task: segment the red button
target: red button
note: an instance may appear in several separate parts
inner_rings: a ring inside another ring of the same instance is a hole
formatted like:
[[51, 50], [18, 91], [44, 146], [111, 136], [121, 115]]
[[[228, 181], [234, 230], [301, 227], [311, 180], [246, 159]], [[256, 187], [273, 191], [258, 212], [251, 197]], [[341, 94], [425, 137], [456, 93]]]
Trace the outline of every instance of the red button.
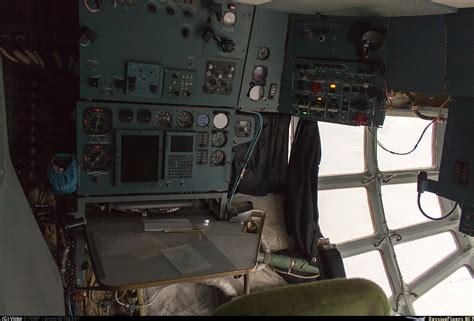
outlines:
[[321, 83], [315, 82], [313, 82], [312, 85], [312, 92], [317, 93], [317, 92], [321, 92], [322, 91], [322, 87]]

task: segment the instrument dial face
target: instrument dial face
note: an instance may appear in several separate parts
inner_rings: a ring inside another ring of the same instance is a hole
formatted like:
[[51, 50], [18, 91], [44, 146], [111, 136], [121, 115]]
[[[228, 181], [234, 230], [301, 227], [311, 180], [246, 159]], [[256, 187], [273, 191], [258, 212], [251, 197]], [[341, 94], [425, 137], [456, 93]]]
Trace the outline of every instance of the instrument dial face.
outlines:
[[168, 112], [159, 112], [156, 117], [156, 122], [159, 127], [170, 127], [171, 125], [171, 114]]
[[224, 113], [218, 113], [214, 116], [213, 123], [214, 127], [218, 129], [222, 129], [226, 128], [229, 122], [229, 120], [228, 116]]
[[197, 122], [199, 126], [204, 127], [208, 125], [210, 121], [209, 116], [205, 114], [200, 114], [199, 116], [198, 114]]
[[269, 58], [270, 52], [269, 48], [265, 47], [261, 47], [258, 52], [258, 59], [261, 60], [265, 60]]
[[83, 130], [85, 134], [92, 135], [105, 135], [109, 134], [111, 130], [112, 118], [112, 114], [110, 109], [104, 108], [86, 108], [83, 113]]
[[212, 152], [210, 159], [210, 165], [212, 166], [216, 166], [223, 165], [225, 161], [225, 154], [222, 150], [219, 150]]
[[179, 113], [177, 117], [177, 125], [181, 128], [188, 128], [192, 127], [194, 121], [194, 117], [193, 116], [190, 112], [184, 111], [183, 111]]
[[237, 18], [235, 13], [230, 11], [228, 12], [226, 12], [223, 16], [223, 23], [226, 27], [227, 26], [231, 27], [235, 25]]
[[85, 146], [84, 145], [83, 156], [83, 166], [86, 171], [107, 171], [111, 169], [112, 163], [112, 150], [110, 146], [105, 144], [90, 144]]
[[146, 109], [142, 109], [137, 112], [137, 121], [140, 123], [148, 123], [150, 122], [152, 117], [151, 112], [151, 111]]
[[222, 147], [226, 144], [227, 140], [227, 138], [224, 132], [219, 131], [212, 134], [212, 143], [213, 147]]
[[252, 77], [253, 81], [260, 82], [261, 82], [266, 78], [267, 74], [267, 70], [265, 66], [263, 66], [259, 65], [261, 66], [256, 66], [252, 72]]

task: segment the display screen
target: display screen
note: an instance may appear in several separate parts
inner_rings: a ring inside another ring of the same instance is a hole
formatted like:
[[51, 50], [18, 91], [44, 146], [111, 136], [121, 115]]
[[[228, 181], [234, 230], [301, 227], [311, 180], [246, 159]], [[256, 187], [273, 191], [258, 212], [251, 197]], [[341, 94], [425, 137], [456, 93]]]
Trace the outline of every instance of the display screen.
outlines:
[[173, 152], [178, 152], [189, 153], [193, 152], [193, 148], [194, 136], [185, 136], [177, 135], [175, 136], [171, 136], [171, 142], [170, 151]]
[[126, 183], [155, 182], [159, 180], [160, 142], [160, 136], [132, 135], [121, 135], [121, 173], [120, 177], [121, 182]]

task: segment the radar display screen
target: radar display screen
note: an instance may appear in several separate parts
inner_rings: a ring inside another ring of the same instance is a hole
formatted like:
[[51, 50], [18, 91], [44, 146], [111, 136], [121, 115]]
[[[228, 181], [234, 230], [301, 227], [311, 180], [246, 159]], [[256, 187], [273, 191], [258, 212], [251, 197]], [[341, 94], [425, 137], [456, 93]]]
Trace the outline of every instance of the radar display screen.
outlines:
[[120, 179], [122, 183], [132, 183], [157, 182], [159, 178], [160, 136], [156, 135], [152, 135], [148, 136], [144, 135], [122, 135], [121, 140], [121, 157], [120, 170], [121, 172]]
[[194, 136], [190, 135], [191, 136], [175, 135], [171, 137], [171, 146], [170, 150], [171, 152], [186, 153], [191, 153], [193, 152], [193, 148]]

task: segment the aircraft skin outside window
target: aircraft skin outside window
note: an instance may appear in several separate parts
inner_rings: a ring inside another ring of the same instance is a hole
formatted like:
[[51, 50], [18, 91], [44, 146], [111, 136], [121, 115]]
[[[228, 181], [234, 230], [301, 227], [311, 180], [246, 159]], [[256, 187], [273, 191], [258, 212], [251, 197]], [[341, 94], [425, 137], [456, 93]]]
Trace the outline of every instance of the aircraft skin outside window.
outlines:
[[[419, 213], [416, 203], [416, 185], [417, 175], [420, 170], [426, 170], [432, 179], [437, 179], [444, 135], [445, 124], [437, 125], [428, 130], [415, 152], [407, 156], [392, 155], [377, 146], [376, 137], [386, 148], [399, 152], [406, 152], [412, 148], [427, 122], [412, 116], [412, 112], [408, 110], [387, 117], [384, 129], [370, 131], [365, 128], [319, 122], [322, 150], [319, 184], [319, 198], [320, 224], [323, 234], [337, 245], [343, 257], [348, 277], [365, 277], [378, 283], [388, 296], [394, 312], [406, 315], [449, 314], [454, 310], [448, 308], [441, 310], [439, 302], [448, 302], [435, 287], [440, 283], [444, 290], [454, 283], [473, 303], [474, 298], [471, 260], [469, 254], [472, 240], [458, 232], [460, 208], [447, 220], [429, 221]], [[422, 200], [423, 208], [434, 217], [439, 217], [451, 209], [454, 202], [424, 192]], [[471, 276], [463, 279], [464, 284], [442, 281], [460, 269]], [[474, 315], [474, 304], [462, 310]], [[431, 303], [424, 298], [425, 292], [430, 298]], [[426, 258], [425, 262], [416, 261], [417, 255], [422, 260]]]

